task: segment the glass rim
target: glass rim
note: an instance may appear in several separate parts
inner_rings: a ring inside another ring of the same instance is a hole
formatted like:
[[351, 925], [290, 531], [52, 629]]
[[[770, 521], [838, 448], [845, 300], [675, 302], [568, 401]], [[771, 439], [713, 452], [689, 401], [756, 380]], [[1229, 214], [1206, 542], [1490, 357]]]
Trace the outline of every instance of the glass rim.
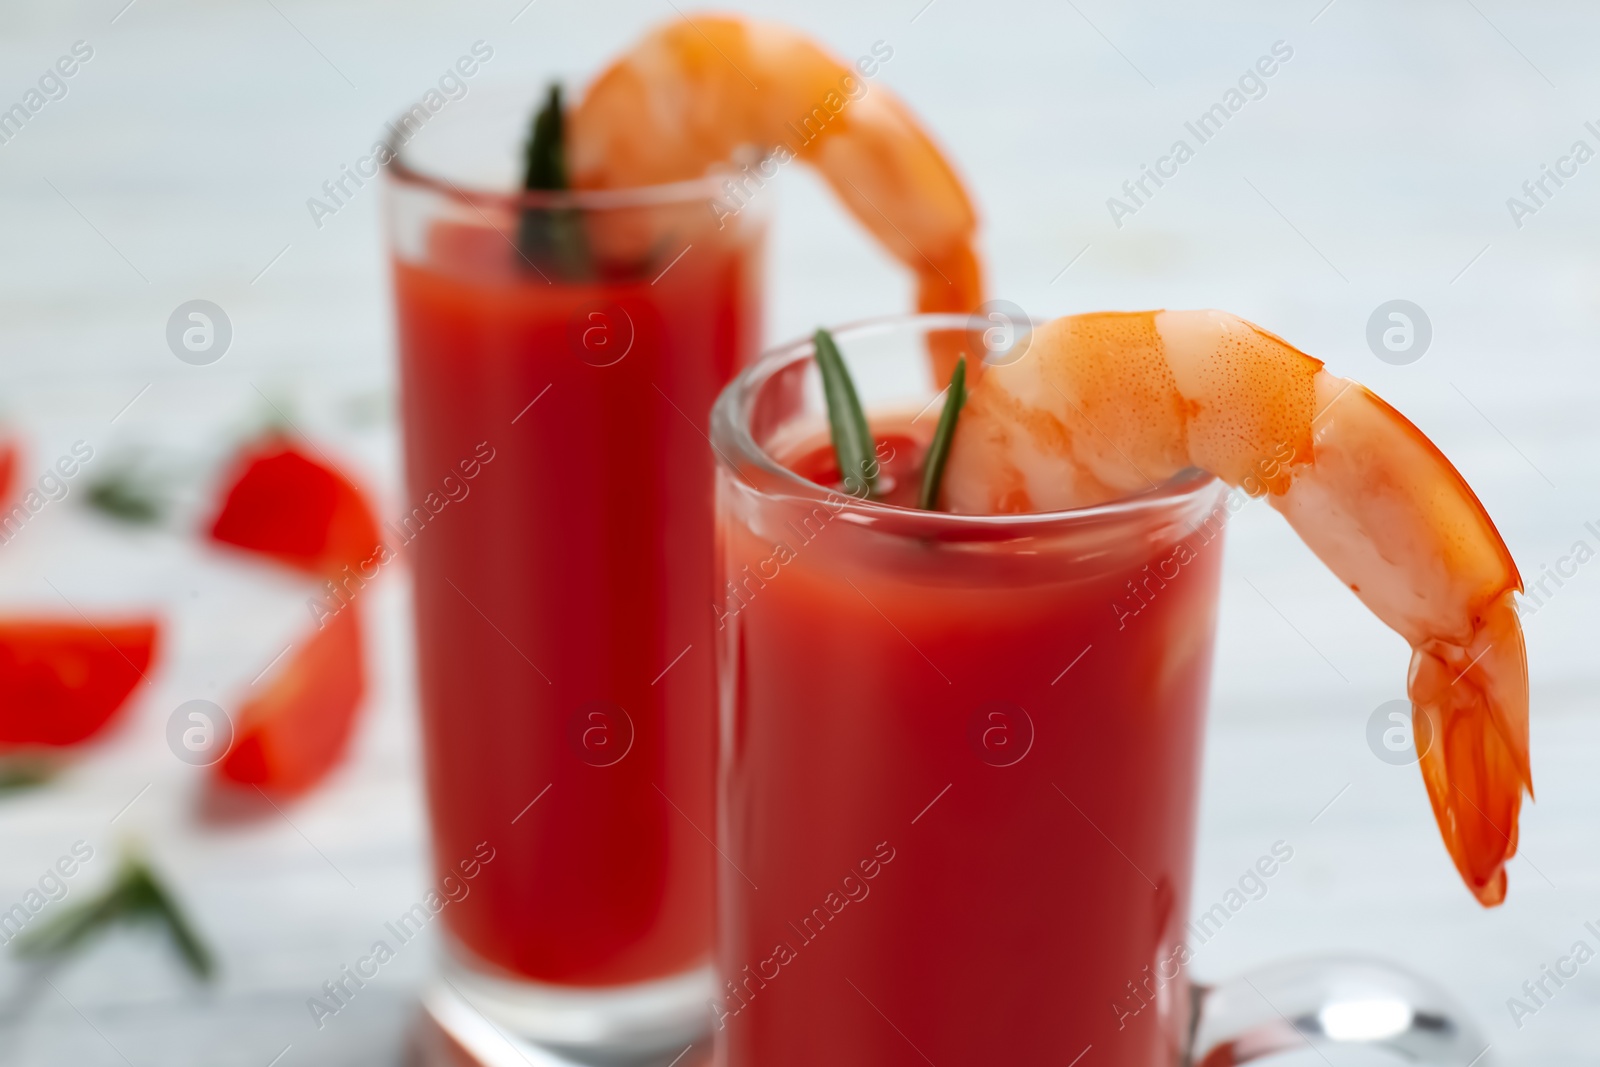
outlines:
[[[1154, 487], [1099, 504], [1042, 512], [995, 514], [972, 514], [922, 510], [854, 497], [806, 479], [779, 462], [754, 439], [748, 421], [755, 397], [780, 371], [814, 355], [813, 339], [805, 336], [769, 349], [743, 370], [722, 390], [712, 408], [709, 434], [718, 465], [746, 483], [760, 496], [829, 504], [839, 514], [860, 521], [906, 524], [957, 535], [998, 528], [1016, 536], [1115, 519], [1127, 519], [1181, 508], [1220, 488], [1220, 478], [1198, 468], [1186, 468]], [[899, 332], [971, 328], [971, 315], [932, 313], [874, 317], [844, 324], [829, 331], [843, 345], [853, 339]], [[745, 463], [764, 476], [761, 485], [751, 480]]]
[[475, 207], [495, 207], [507, 209], [547, 209], [614, 210], [685, 205], [717, 199], [722, 193], [721, 184], [730, 173], [711, 171], [697, 178], [648, 185], [601, 189], [542, 190], [515, 190], [493, 189], [459, 183], [444, 174], [414, 166], [406, 154], [407, 141], [402, 142], [397, 135], [392, 134], [383, 142], [391, 157], [384, 167], [391, 180], [400, 185], [427, 189], [447, 198]]

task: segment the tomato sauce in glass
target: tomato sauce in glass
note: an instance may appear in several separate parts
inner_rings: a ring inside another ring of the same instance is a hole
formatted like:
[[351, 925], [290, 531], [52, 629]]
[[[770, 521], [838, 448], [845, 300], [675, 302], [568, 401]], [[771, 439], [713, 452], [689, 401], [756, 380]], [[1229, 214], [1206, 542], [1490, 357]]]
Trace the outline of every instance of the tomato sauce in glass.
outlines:
[[[1180, 1061], [1190, 1017], [1187, 970], [1173, 960], [1186, 935], [1202, 728], [1211, 660], [1222, 539], [1194, 523], [1217, 499], [1214, 481], [1153, 508], [1076, 523], [1052, 518], [1017, 536], [1002, 517], [957, 528], [923, 512], [836, 511], [825, 495], [754, 489], [727, 467], [719, 473], [724, 692], [718, 996], [713, 1006], [722, 1067], [884, 1067], [1072, 1063], [1087, 1047], [1094, 1067], [1166, 1067]], [[893, 503], [920, 480], [919, 439], [881, 426], [878, 445]], [[832, 451], [809, 442], [775, 458], [820, 486], [838, 482]]]
[[454, 944], [507, 977], [581, 986], [618, 985], [672, 975], [706, 963], [710, 953], [713, 834], [712, 459], [704, 430], [712, 399], [759, 343], [759, 239], [708, 232], [669, 266], [671, 250], [648, 270], [575, 283], [525, 268], [504, 234], [487, 225], [435, 223], [420, 258], [397, 257], [394, 268], [409, 504], [404, 553], [413, 560], [424, 760], [436, 867], [441, 879], [485, 842], [495, 851], [464, 898], [445, 907], [442, 918]]

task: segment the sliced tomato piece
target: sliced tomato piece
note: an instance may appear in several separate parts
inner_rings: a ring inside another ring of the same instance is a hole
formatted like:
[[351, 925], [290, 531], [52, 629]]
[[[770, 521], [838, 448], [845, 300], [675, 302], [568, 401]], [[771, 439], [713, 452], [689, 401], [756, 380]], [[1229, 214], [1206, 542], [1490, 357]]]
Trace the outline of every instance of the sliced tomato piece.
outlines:
[[0, 505], [9, 501], [17, 469], [20, 464], [21, 447], [14, 439], [0, 437]]
[[235, 462], [221, 510], [211, 526], [211, 538], [266, 555], [288, 565], [321, 577], [332, 577], [348, 566], [371, 558], [380, 540], [374, 515], [363, 493], [342, 472], [304, 453], [291, 440], [275, 435], [245, 448]]
[[232, 749], [218, 765], [220, 777], [241, 784], [257, 785], [270, 792], [292, 796], [312, 786], [336, 764], [346, 751], [365, 686], [360, 621], [355, 605], [349, 605], [328, 620], [297, 648], [263, 692], [240, 710]]
[[95, 735], [107, 725], [143, 677], [155, 655], [159, 625], [155, 620], [99, 624], [10, 620], [0, 622], [0, 746], [25, 745], [68, 746]]

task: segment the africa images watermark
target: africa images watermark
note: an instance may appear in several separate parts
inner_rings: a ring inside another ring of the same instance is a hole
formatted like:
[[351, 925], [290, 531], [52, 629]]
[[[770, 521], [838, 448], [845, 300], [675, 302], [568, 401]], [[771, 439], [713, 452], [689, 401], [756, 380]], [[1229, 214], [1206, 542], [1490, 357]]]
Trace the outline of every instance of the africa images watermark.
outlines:
[[387, 523], [387, 532], [394, 534], [394, 541], [381, 540], [366, 559], [345, 565], [338, 579], [325, 581], [323, 596], [307, 598], [307, 608], [320, 629], [349, 605], [367, 584], [376, 579], [384, 566], [398, 558], [400, 549], [410, 545], [449, 504], [464, 501], [471, 492], [470, 482], [481, 474], [483, 468], [496, 458], [497, 452], [487, 440], [477, 444], [473, 456], [460, 460], [457, 465], [460, 477], [453, 471], [442, 478], [437, 491], [428, 491], [421, 502], [398, 520]]
[[1223, 531], [1228, 521], [1243, 508], [1250, 499], [1266, 495], [1269, 486], [1295, 458], [1296, 450], [1292, 445], [1280, 442], [1271, 456], [1257, 460], [1253, 472], [1245, 475], [1239, 486], [1231, 488], [1220, 503], [1192, 526], [1186, 535], [1178, 541], [1169, 555], [1144, 566], [1137, 581], [1129, 578], [1125, 583], [1127, 594], [1111, 605], [1120, 630], [1125, 629], [1129, 620], [1139, 615], [1169, 583], [1178, 578], [1186, 565], [1199, 558], [1199, 551], [1212, 543]]
[[317, 229], [323, 228], [325, 217], [337, 215], [370, 180], [435, 116], [451, 102], [464, 99], [470, 90], [467, 83], [494, 55], [494, 48], [481, 39], [470, 45], [469, 54], [463, 55], [439, 76], [436, 87], [430, 89], [394, 122], [388, 124], [389, 140], [375, 142], [368, 153], [360, 157], [353, 164], [342, 164], [337, 175], [321, 185], [325, 199], [314, 196], [307, 199], [306, 206]]
[[1178, 977], [1194, 956], [1197, 949], [1210, 942], [1231, 919], [1251, 903], [1263, 899], [1269, 892], [1269, 881], [1294, 857], [1294, 848], [1283, 839], [1271, 844], [1270, 854], [1260, 856], [1225, 892], [1220, 901], [1200, 913], [1186, 928], [1192, 940], [1178, 942], [1167, 956], [1152, 966], [1146, 965], [1140, 978], [1126, 982], [1127, 993], [1111, 1002], [1111, 1009], [1117, 1019], [1119, 1030], [1126, 1028], [1127, 1021], [1158, 1000], [1167, 985]]
[[1268, 92], [1268, 82], [1294, 55], [1294, 48], [1282, 39], [1273, 43], [1268, 54], [1263, 55], [1238, 78], [1236, 87], [1229, 87], [1216, 102], [1194, 119], [1184, 123], [1185, 130], [1194, 140], [1194, 145], [1185, 137], [1176, 138], [1166, 155], [1157, 158], [1154, 165], [1142, 164], [1139, 175], [1124, 182], [1120, 190], [1126, 198], [1108, 197], [1106, 204], [1112, 221], [1118, 229], [1122, 228], [1124, 219], [1135, 214], [1153, 198], [1156, 191], [1178, 175], [1180, 167], [1195, 157], [1198, 147], [1207, 143], [1220, 133], [1223, 127], [1250, 102], [1264, 98]]
[[10, 943], [48, 906], [65, 898], [70, 891], [69, 880], [96, 855], [94, 848], [81, 838], [71, 845], [68, 853], [64, 854], [38, 878], [36, 886], [28, 888], [19, 901], [0, 913], [0, 943]]
[[831, 90], [805, 114], [785, 124], [794, 137], [793, 142], [781, 141], [759, 160], [744, 165], [737, 177], [730, 177], [723, 184], [726, 199], [711, 198], [708, 205], [721, 230], [729, 219], [736, 217], [766, 183], [777, 175], [781, 167], [796, 158], [800, 151], [820, 137], [848, 105], [866, 96], [868, 87], [864, 79], [871, 79], [894, 55], [894, 49], [881, 39], [871, 45], [870, 54], [859, 57], [853, 67], [861, 78], [847, 72], [839, 78], [837, 90]]
[[[1557, 158], [1553, 167], [1546, 163], [1541, 163], [1539, 174], [1523, 182], [1521, 188], [1522, 197], [1514, 196], [1507, 198], [1506, 205], [1515, 228], [1521, 230], [1527, 218], [1537, 214], [1567, 182], [1578, 175], [1580, 167], [1596, 157], [1596, 151], [1587, 140], [1580, 138], [1573, 142], [1567, 153]], [[1586, 121], [1583, 128], [1600, 143], [1600, 127], [1593, 121]]]
[[726, 1028], [727, 1020], [740, 1014], [768, 983], [780, 977], [783, 969], [799, 958], [800, 951], [818, 939], [831, 922], [836, 921], [850, 904], [863, 902], [871, 893], [870, 883], [896, 858], [897, 853], [887, 840], [876, 845], [871, 856], [862, 859], [840, 881], [838, 889], [828, 891], [821, 903], [800, 919], [798, 927], [792, 920], [787, 926], [796, 934], [795, 940], [784, 939], [777, 942], [767, 957], [754, 964], [748, 964], [725, 982], [726, 992], [720, 1001], [711, 1001], [709, 1005], [717, 1030]]
[[18, 102], [0, 112], [0, 145], [7, 145], [20, 134], [27, 123], [50, 103], [64, 99], [69, 93], [68, 79], [72, 78], [95, 54], [93, 47], [86, 41], [80, 40], [73, 43], [68, 54], [61, 56], [38, 77], [36, 88], [29, 88]]
[[1538, 577], [1527, 580], [1523, 597], [1514, 601], [1513, 606], [1519, 618], [1525, 619], [1537, 614], [1569, 581], [1577, 577], [1580, 569], [1598, 554], [1595, 545], [1600, 544], [1600, 528], [1595, 521], [1585, 521], [1583, 528], [1588, 537], [1581, 537], [1574, 541], [1567, 553], [1560, 556], [1552, 563], [1541, 563]]
[[[865, 482], [852, 476], [842, 481], [850, 496], [829, 490], [821, 502], [800, 518], [798, 526], [793, 519], [786, 520], [785, 525], [796, 534], [793, 547], [788, 541], [776, 541], [770, 555], [756, 563], [754, 573], [749, 563], [726, 581], [724, 604], [710, 604], [719, 631], [725, 629], [728, 621], [748, 606], [758, 592], [782, 573], [782, 568], [798, 557], [798, 549], [810, 544], [855, 498]], [[883, 466], [897, 456], [891, 443], [880, 441], [875, 445], [873, 461], [864, 461], [867, 476], [875, 479]]]
[[437, 889], [432, 889], [394, 920], [384, 924], [385, 932], [394, 939], [379, 938], [372, 945], [368, 953], [358, 958], [353, 965], [347, 964], [332, 978], [323, 983], [321, 996], [307, 997], [306, 1005], [318, 1030], [324, 1029], [329, 1018], [338, 1014], [353, 1001], [357, 993], [380, 974], [381, 968], [393, 960], [400, 949], [415, 939], [430, 922], [450, 903], [459, 903], [471, 893], [471, 881], [496, 857], [496, 850], [486, 841], [477, 843], [472, 857], [459, 861], [456, 867], [460, 874], [451, 873], [443, 876]]
[[[1578, 976], [1580, 969], [1596, 956], [1596, 950], [1587, 938], [1580, 938], [1572, 946], [1568, 953], [1556, 959], [1553, 964], [1542, 964], [1538, 976], [1523, 983], [1521, 987], [1522, 997], [1507, 997], [1506, 1005], [1512, 1021], [1519, 1031], [1524, 1027], [1526, 1018], [1536, 1015], [1545, 1008], [1567, 983]], [[1600, 926], [1594, 921], [1588, 921], [1583, 924], [1586, 933], [1595, 938], [1595, 943], [1600, 944]]]
[[68, 454], [59, 457], [54, 465], [45, 469], [34, 486], [29, 487], [19, 502], [7, 511], [0, 512], [0, 544], [10, 543], [27, 524], [49, 504], [66, 498], [70, 491], [70, 482], [95, 456], [93, 447], [81, 439], [73, 443]]

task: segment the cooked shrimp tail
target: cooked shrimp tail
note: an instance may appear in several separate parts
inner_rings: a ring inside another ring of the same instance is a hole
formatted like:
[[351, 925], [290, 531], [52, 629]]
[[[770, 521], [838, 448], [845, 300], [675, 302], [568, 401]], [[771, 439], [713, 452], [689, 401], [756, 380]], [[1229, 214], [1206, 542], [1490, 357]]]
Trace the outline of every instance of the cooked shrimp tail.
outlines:
[[1521, 796], [1532, 791], [1528, 733], [1528, 686], [1522, 630], [1513, 602], [1522, 579], [1489, 516], [1455, 468], [1414, 425], [1358, 383], [1339, 378], [1279, 337], [1216, 310], [1068, 316], [1037, 330], [1025, 359], [991, 368], [975, 384], [952, 448], [944, 484], [952, 511], [1042, 511], [1106, 502], [1197, 466], [1270, 501], [1325, 564], [1414, 649], [1408, 684], [1423, 777], [1446, 846], [1463, 880], [1484, 905], [1497, 905], [1505, 896], [1505, 862], [1515, 853]]
[[1516, 851], [1521, 790], [1507, 783], [1523, 784], [1532, 797], [1527, 734], [1527, 680], [1523, 637], [1509, 590], [1486, 608], [1472, 643], [1465, 647], [1431, 643], [1413, 652], [1409, 691], [1416, 715], [1421, 768], [1435, 816], [1461, 877], [1486, 907], [1501, 903], [1507, 891], [1504, 864]]

